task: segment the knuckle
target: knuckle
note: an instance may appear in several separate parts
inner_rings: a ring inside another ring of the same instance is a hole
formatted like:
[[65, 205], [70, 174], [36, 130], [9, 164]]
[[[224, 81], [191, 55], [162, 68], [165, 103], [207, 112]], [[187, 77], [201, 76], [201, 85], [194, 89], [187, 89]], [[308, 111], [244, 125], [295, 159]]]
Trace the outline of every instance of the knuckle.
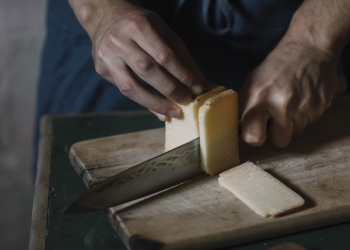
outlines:
[[159, 51], [156, 56], [155, 58], [158, 63], [163, 66], [167, 65], [172, 59], [173, 57], [172, 53], [171, 53], [167, 51]]
[[101, 47], [99, 48], [98, 48], [95, 54], [96, 59], [99, 60], [103, 60], [105, 59], [107, 54], [108, 54], [105, 48]]
[[148, 35], [150, 31], [154, 30], [152, 27], [154, 23], [155, 22], [159, 21], [160, 18], [159, 18], [158, 14], [152, 11], [142, 9], [144, 10], [136, 10], [132, 11], [127, 15], [125, 21], [124, 19], [123, 31], [133, 35], [139, 34], [138, 33], [142, 34], [146, 34]]
[[283, 94], [277, 94], [275, 98], [275, 104], [274, 104], [279, 111], [280, 113], [284, 114], [288, 113], [290, 107], [292, 103], [291, 99], [287, 94], [287, 96]]
[[96, 66], [95, 64], [95, 70], [99, 75], [104, 76], [105, 76], [107, 72], [104, 67], [101, 66], [97, 64]]
[[249, 89], [249, 91], [247, 93], [248, 96], [252, 96], [253, 98], [256, 102], [267, 101], [269, 98], [270, 93], [268, 89], [261, 89], [258, 91], [254, 92], [254, 90], [253, 89]]
[[127, 26], [128, 30], [134, 34], [134, 33], [138, 33], [142, 32], [145, 28], [147, 22], [143, 16], [138, 13], [135, 13], [129, 17]]
[[122, 94], [127, 97], [131, 99], [132, 99], [132, 98], [134, 94], [134, 89], [131, 84], [127, 83], [123, 83], [119, 85], [119, 88]]
[[104, 40], [104, 44], [108, 47], [115, 47], [117, 43], [116, 41], [116, 37], [113, 34], [109, 33], [105, 36]]
[[152, 69], [154, 65], [153, 64], [150, 60], [146, 59], [145, 59], [141, 58], [143, 59], [138, 59], [135, 64], [137, 72], [142, 74], [146, 73]]
[[310, 106], [310, 103], [306, 101], [304, 102], [303, 102], [299, 105], [299, 109], [301, 112], [305, 112], [305, 111], [309, 110]]
[[312, 108], [314, 102], [311, 95], [307, 93], [306, 93], [304, 97], [301, 100], [298, 106], [299, 111], [304, 112], [306, 112]]

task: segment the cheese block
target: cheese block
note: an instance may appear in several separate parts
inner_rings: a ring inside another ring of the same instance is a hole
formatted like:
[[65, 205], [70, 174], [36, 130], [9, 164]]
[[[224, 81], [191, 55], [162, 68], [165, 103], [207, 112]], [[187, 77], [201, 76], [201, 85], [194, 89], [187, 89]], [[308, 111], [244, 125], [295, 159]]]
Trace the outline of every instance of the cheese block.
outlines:
[[198, 115], [199, 123], [200, 145], [200, 150], [201, 166], [203, 170], [211, 175], [215, 175], [239, 164], [238, 143], [238, 106], [237, 93], [232, 90], [227, 90], [210, 98], [200, 107]]
[[268, 173], [252, 163], [249, 162], [233, 168], [220, 174], [219, 181], [219, 185], [227, 189], [231, 192], [256, 213], [263, 217], [275, 217], [279, 215], [287, 213], [300, 207], [304, 204], [304, 199]]
[[208, 92], [196, 97], [192, 102], [186, 105], [179, 105], [182, 110], [182, 116], [179, 118], [169, 118], [165, 123], [166, 132], [165, 137], [165, 151], [167, 151], [177, 147], [199, 137], [198, 118], [198, 111], [200, 107], [207, 99], [217, 94], [226, 90], [226, 87], [220, 86]]

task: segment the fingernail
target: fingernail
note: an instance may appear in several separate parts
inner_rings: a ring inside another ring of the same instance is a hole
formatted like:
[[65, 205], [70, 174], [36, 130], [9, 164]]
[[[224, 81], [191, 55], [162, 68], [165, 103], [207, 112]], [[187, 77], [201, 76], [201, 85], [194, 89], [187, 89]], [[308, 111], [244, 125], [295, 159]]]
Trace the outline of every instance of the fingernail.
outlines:
[[245, 141], [246, 142], [251, 145], [255, 146], [259, 146], [263, 144], [265, 144], [264, 143], [266, 139], [265, 136], [267, 135], [261, 135], [254, 131], [246, 131], [242, 133], [242, 136]]
[[193, 86], [192, 86], [191, 90], [194, 95], [198, 95], [202, 93], [203, 92], [203, 88], [199, 85], [195, 85]]
[[167, 116], [169, 116], [173, 118], [177, 118], [181, 116], [181, 110], [178, 108], [173, 108], [175, 109], [171, 109], [167, 112]]

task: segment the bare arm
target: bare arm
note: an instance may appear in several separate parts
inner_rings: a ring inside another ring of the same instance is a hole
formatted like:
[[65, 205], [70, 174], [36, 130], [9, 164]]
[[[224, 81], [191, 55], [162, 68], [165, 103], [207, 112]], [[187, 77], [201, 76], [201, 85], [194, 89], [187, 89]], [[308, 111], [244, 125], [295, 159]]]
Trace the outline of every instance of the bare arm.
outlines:
[[346, 0], [306, 0], [295, 14], [292, 20], [291, 24], [285, 38], [298, 39], [322, 51], [332, 57], [339, 59], [340, 54], [345, 45], [350, 41], [350, 1]]
[[293, 17], [290, 25], [285, 35], [276, 47], [261, 64], [249, 76], [242, 90], [243, 103], [244, 107], [242, 117], [242, 137], [247, 143], [258, 146], [263, 144], [267, 138], [277, 147], [284, 147], [288, 145], [294, 135], [300, 135], [308, 124], [316, 121], [331, 104], [333, 98], [340, 89], [347, 85], [345, 77], [337, 73], [337, 66], [343, 48], [350, 41], [350, 0], [305, 0]]
[[96, 71], [106, 79], [118, 87], [124, 95], [154, 112], [162, 120], [167, 118], [164, 116], [177, 117], [181, 115], [181, 111], [176, 104], [158, 96], [138, 83], [132, 73], [133, 71], [141, 78], [152, 86], [169, 99], [180, 104], [187, 104], [192, 99], [192, 94], [197, 95], [203, 91], [203, 78], [200, 71], [189, 54], [184, 44], [180, 39], [161, 19], [158, 15], [142, 8], [136, 1], [118, 0], [69, 0], [77, 18], [89, 35], [92, 42], [92, 52]]

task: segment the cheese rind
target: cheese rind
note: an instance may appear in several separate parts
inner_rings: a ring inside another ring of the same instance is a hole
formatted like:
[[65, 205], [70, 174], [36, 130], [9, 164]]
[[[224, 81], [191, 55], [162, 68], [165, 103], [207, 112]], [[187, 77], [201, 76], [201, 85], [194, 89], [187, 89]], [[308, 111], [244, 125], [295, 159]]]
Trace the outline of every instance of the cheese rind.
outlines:
[[165, 151], [167, 151], [177, 147], [199, 137], [198, 116], [198, 111], [199, 109], [207, 99], [217, 94], [226, 90], [226, 87], [220, 86], [208, 92], [196, 97], [192, 102], [186, 105], [179, 105], [182, 110], [182, 116], [176, 119], [174, 118], [169, 118], [165, 123], [166, 130], [165, 139]]
[[252, 163], [249, 162], [233, 168], [220, 174], [219, 181], [219, 185], [227, 189], [231, 192], [256, 213], [263, 217], [274, 217], [291, 211], [300, 207], [304, 204], [304, 199], [297, 194], [271, 175]]
[[200, 146], [200, 151], [201, 165], [203, 170], [211, 175], [216, 175], [230, 168], [239, 164], [238, 143], [238, 100], [237, 93], [232, 90], [227, 90], [210, 98], [200, 107], [198, 115], [199, 122]]

